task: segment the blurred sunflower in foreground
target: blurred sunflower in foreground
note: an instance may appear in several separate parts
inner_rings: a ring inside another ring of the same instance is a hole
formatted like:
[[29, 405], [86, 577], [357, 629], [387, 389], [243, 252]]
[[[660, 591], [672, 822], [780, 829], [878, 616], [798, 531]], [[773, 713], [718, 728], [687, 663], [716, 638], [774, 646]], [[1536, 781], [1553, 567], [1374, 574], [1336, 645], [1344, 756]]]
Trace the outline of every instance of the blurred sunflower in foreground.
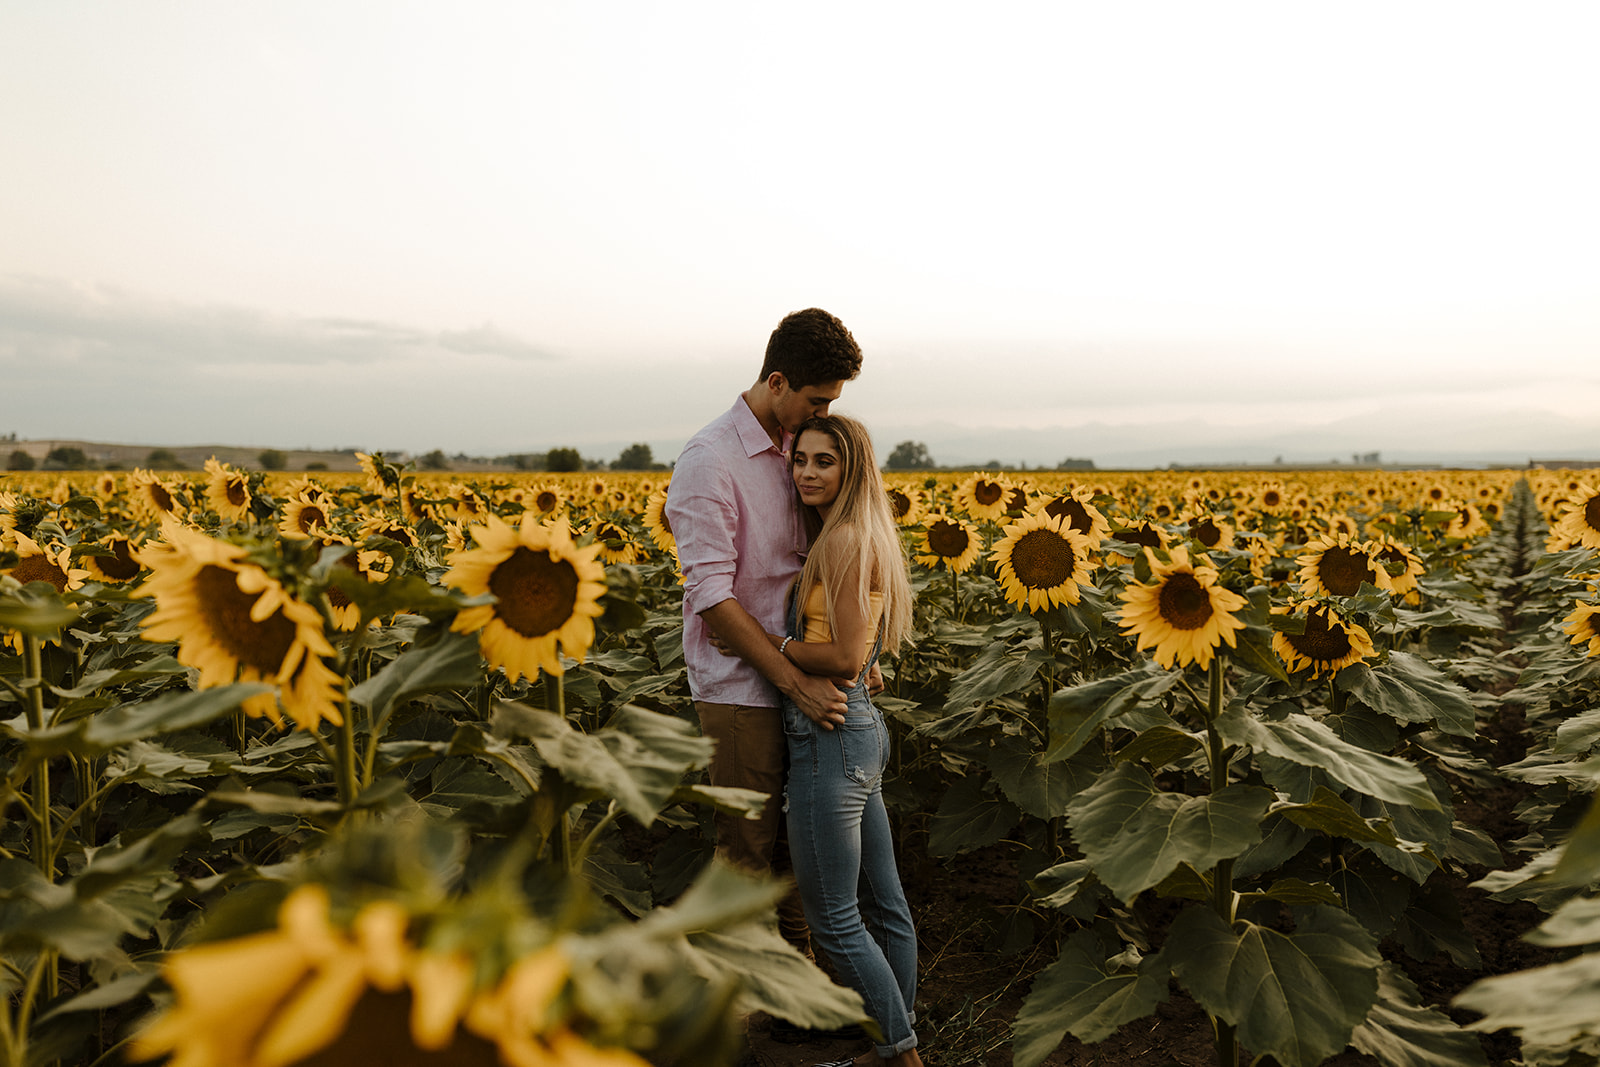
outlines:
[[364, 906], [346, 931], [331, 922], [328, 893], [319, 885], [306, 885], [292, 892], [280, 908], [277, 927], [263, 933], [181, 949], [168, 958], [163, 970], [175, 1002], [136, 1037], [130, 1053], [134, 1059], [153, 1059], [170, 1053], [169, 1067], [283, 1067], [296, 1063], [505, 1064], [515, 1067], [645, 1067], [645, 1061], [625, 1049], [596, 1047], [566, 1027], [553, 1009], [567, 982], [570, 963], [558, 946], [548, 946], [516, 960], [493, 988], [479, 989], [473, 959], [463, 953], [420, 950], [408, 939], [409, 914], [401, 904], [384, 900]]
[[565, 523], [543, 524], [529, 511], [516, 529], [491, 514], [472, 533], [478, 547], [453, 552], [443, 583], [473, 596], [491, 592], [498, 602], [460, 611], [451, 628], [458, 633], [480, 632], [480, 651], [491, 666], [504, 668], [511, 681], [536, 676], [540, 668], [557, 677], [564, 672], [561, 653], [582, 662], [594, 638], [593, 620], [604, 613], [599, 601], [606, 591], [604, 567], [596, 560], [602, 545], [576, 546]]
[[152, 573], [134, 595], [155, 598], [156, 609], [142, 621], [146, 641], [179, 643], [177, 660], [200, 670], [199, 689], [252, 680], [272, 684], [277, 690], [251, 697], [242, 703], [246, 714], [281, 722], [280, 708], [297, 726], [314, 731], [323, 719], [340, 725], [340, 677], [323, 660], [335, 654], [326, 637], [321, 614], [312, 606], [290, 595], [278, 581], [247, 559], [246, 549], [205, 536], [170, 520], [162, 526], [164, 541], [147, 543], [135, 556]]
[[1235, 648], [1237, 632], [1247, 625], [1233, 614], [1247, 606], [1245, 598], [1217, 584], [1218, 571], [1202, 562], [1192, 563], [1184, 546], [1172, 548], [1169, 563], [1162, 563], [1152, 552], [1146, 550], [1153, 574], [1150, 583], [1131, 583], [1123, 592], [1122, 628], [1127, 635], [1137, 637], [1137, 649], [1153, 648], [1153, 657], [1163, 667], [1195, 665], [1208, 670], [1214, 653], [1223, 641]]

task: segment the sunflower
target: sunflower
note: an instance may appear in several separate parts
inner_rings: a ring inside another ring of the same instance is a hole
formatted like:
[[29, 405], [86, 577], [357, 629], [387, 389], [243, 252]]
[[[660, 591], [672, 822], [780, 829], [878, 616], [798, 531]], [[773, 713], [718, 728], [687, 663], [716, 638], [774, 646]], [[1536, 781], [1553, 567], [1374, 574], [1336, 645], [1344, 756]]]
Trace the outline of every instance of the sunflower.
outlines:
[[99, 545], [111, 551], [112, 556], [82, 555], [78, 559], [87, 569], [93, 579], [104, 583], [122, 583], [130, 581], [140, 573], [141, 565], [134, 557], [134, 545], [126, 535], [112, 533], [99, 540]]
[[1137, 556], [1142, 548], [1164, 549], [1167, 544], [1167, 534], [1161, 527], [1147, 520], [1142, 520], [1132, 526], [1118, 529], [1111, 534], [1109, 542], [1104, 543], [1106, 548], [1120, 555], [1131, 557]]
[[70, 558], [70, 548], [64, 545], [41, 545], [20, 531], [14, 531], [12, 535], [19, 561], [5, 572], [23, 585], [38, 581], [47, 582], [59, 592], [79, 589], [91, 575], [91, 571], [73, 567]]
[[205, 492], [208, 501], [225, 524], [244, 521], [248, 517], [252, 500], [248, 484], [248, 477], [245, 472], [233, 469], [220, 463], [213, 456], [204, 463], [208, 484]]
[[1154, 578], [1150, 584], [1132, 583], [1121, 593], [1125, 605], [1120, 622], [1125, 633], [1137, 637], [1137, 649], [1153, 648], [1154, 659], [1163, 667], [1195, 665], [1208, 670], [1216, 648], [1223, 642], [1234, 648], [1237, 632], [1246, 625], [1233, 614], [1246, 606], [1245, 598], [1217, 584], [1218, 571], [1202, 562], [1191, 564], [1186, 547], [1176, 546], [1170, 552], [1171, 563], [1164, 564], [1147, 548]]
[[369, 493], [379, 496], [389, 495], [390, 487], [385, 478], [385, 473], [380, 464], [381, 460], [361, 452], [354, 452], [364, 476], [364, 486]]
[[1110, 524], [1101, 511], [1092, 503], [1093, 491], [1081, 487], [1060, 494], [1044, 503], [1038, 510], [1050, 518], [1064, 518], [1069, 528], [1077, 532], [1088, 540], [1092, 549], [1098, 549], [1101, 543], [1110, 534]]
[[492, 514], [485, 525], [473, 528], [477, 548], [453, 553], [443, 582], [471, 595], [494, 594], [498, 603], [462, 610], [455, 619], [452, 630], [465, 633], [481, 631], [480, 650], [491, 666], [504, 668], [511, 681], [534, 676], [542, 669], [555, 676], [564, 672], [560, 652], [582, 662], [594, 637], [593, 619], [604, 613], [599, 601], [606, 588], [603, 566], [596, 561], [601, 545], [575, 546], [565, 523], [541, 524], [531, 513], [524, 515], [520, 528], [514, 529]]
[[416, 546], [416, 536], [408, 526], [385, 515], [369, 515], [362, 520], [359, 529], [360, 534], [363, 538], [378, 537], [392, 540], [408, 548]]
[[885, 490], [891, 513], [899, 526], [914, 526], [922, 517], [923, 507], [918, 495], [914, 490], [888, 485]]
[[660, 550], [675, 553], [677, 544], [665, 510], [667, 491], [663, 489], [652, 493], [646, 502], [643, 514], [643, 521], [652, 541]]
[[640, 547], [625, 529], [612, 521], [598, 521], [590, 524], [586, 532], [592, 534], [594, 543], [600, 547], [599, 558], [607, 564], [630, 565], [638, 561], [641, 555]]
[[1373, 542], [1374, 557], [1390, 576], [1394, 594], [1398, 596], [1409, 594], [1418, 589], [1418, 578], [1426, 571], [1423, 561], [1403, 542], [1386, 534], [1378, 536]]
[[[340, 558], [338, 565], [363, 576], [370, 582], [382, 582], [387, 580], [393, 567], [393, 558], [387, 553], [375, 550], [359, 549]], [[353, 631], [360, 625], [361, 609], [339, 588], [330, 584], [325, 591], [335, 627], [342, 631]], [[320, 539], [321, 546], [340, 545], [352, 545], [350, 538], [337, 534], [324, 534]]]
[[109, 472], [104, 472], [96, 476], [92, 490], [94, 496], [102, 502], [108, 501], [117, 494], [119, 487], [119, 482], [116, 474]]
[[421, 496], [418, 488], [413, 482], [403, 486], [399, 492], [402, 516], [407, 522], [418, 524], [425, 520], [436, 520], [437, 512], [433, 502]]
[[299, 497], [286, 502], [283, 511], [283, 517], [278, 524], [278, 531], [283, 537], [296, 540], [309, 540], [319, 532], [326, 532], [331, 522], [330, 506], [326, 500], [320, 497]]
[[1454, 515], [1445, 527], [1444, 535], [1447, 539], [1468, 540], [1491, 533], [1491, 527], [1482, 517], [1481, 513], [1475, 504], [1463, 502], [1457, 502], [1449, 505]]
[[1563, 620], [1566, 624], [1563, 632], [1572, 635], [1569, 642], [1574, 645], [1588, 644], [1587, 656], [1592, 657], [1600, 655], [1600, 630], [1597, 626], [1596, 616], [1600, 614], [1600, 603], [1588, 603], [1580, 600], [1575, 602], [1575, 609]]
[[1371, 542], [1354, 543], [1346, 536], [1324, 534], [1307, 544], [1307, 553], [1298, 557], [1302, 590], [1308, 595], [1354, 596], [1364, 581], [1386, 592], [1392, 592], [1394, 587], [1387, 570], [1376, 560]]
[[1032, 488], [1025, 481], [1012, 483], [1007, 489], [1006, 506], [1007, 513], [1014, 513], [1021, 514], [1027, 511]]
[[339, 706], [339, 676], [321, 658], [335, 654], [324, 633], [322, 618], [314, 607], [293, 597], [260, 567], [247, 561], [245, 549], [206, 536], [169, 521], [163, 524], [163, 542], [146, 545], [136, 557], [152, 574], [133, 595], [155, 598], [157, 609], [143, 620], [146, 641], [179, 642], [178, 661], [198, 669], [200, 689], [243, 681], [260, 681], [276, 685], [276, 691], [249, 697], [242, 706], [247, 714], [282, 722], [281, 709], [297, 725], [311, 731], [324, 719], [338, 725], [343, 721]]
[[451, 517], [463, 522], [472, 522], [479, 521], [492, 513], [490, 507], [476, 491], [463, 483], [454, 483], [447, 487], [447, 496], [453, 502], [450, 506]]
[[148, 521], [159, 522], [165, 515], [182, 515], [183, 506], [172, 486], [152, 472], [136, 468], [130, 477], [130, 487], [134, 511]]
[[1004, 535], [990, 551], [1006, 600], [1025, 610], [1038, 612], [1060, 604], [1077, 604], [1080, 598], [1079, 586], [1088, 584], [1093, 549], [1088, 539], [1072, 528], [1064, 517], [1054, 518], [1042, 513], [1036, 513], [1004, 527]]
[[976, 530], [970, 525], [951, 515], [937, 514], [926, 519], [924, 533], [919, 547], [922, 554], [915, 556], [916, 561], [930, 567], [936, 567], [942, 564], [954, 573], [964, 573], [977, 559], [981, 550], [981, 540]]
[[1600, 548], [1600, 491], [1585, 483], [1580, 483], [1570, 502], [1570, 507], [1551, 532], [1565, 538], [1574, 545], [1579, 544], [1591, 548]]
[[1200, 512], [1189, 519], [1187, 526], [1187, 536], [1196, 541], [1206, 550], [1226, 550], [1232, 547], [1234, 535], [1233, 528], [1210, 513]]
[[[526, 509], [545, 517], [552, 517], [563, 508], [566, 502], [566, 495], [558, 485], [552, 483], [533, 487], [528, 493], [525, 505]], [[665, 490], [661, 490], [661, 494], [664, 500]]]
[[1273, 609], [1279, 613], [1288, 613], [1292, 610], [1306, 615], [1306, 628], [1303, 634], [1273, 633], [1273, 648], [1291, 672], [1309, 668], [1313, 678], [1336, 674], [1339, 670], [1376, 654], [1369, 633], [1358, 624], [1342, 618], [1328, 604], [1316, 604], [1308, 601], [1291, 608], [1287, 606]]
[[1007, 484], [997, 476], [975, 473], [966, 479], [955, 491], [955, 500], [967, 513], [970, 518], [979, 522], [996, 520], [1005, 514], [1008, 502]]

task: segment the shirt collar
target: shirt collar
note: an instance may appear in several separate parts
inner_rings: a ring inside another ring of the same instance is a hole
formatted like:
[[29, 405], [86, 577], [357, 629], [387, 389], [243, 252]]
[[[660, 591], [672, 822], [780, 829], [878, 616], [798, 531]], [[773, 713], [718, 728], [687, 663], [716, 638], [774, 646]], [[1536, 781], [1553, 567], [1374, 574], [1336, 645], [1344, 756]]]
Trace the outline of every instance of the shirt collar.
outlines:
[[765, 451], [775, 449], [782, 453], [787, 453], [791, 440], [791, 435], [786, 431], [781, 432], [781, 446], [775, 446], [767, 432], [761, 425], [742, 394], [736, 400], [733, 406], [733, 417], [734, 425], [748, 456], [753, 457]]

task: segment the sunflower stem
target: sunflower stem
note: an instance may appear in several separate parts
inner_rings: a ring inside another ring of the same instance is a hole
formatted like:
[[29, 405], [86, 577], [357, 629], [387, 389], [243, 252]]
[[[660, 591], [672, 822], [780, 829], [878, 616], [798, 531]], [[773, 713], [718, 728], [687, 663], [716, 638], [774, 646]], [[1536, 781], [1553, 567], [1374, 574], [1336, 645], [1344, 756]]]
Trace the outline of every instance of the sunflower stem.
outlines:
[[[48, 760], [40, 758], [33, 771], [31, 787], [34, 819], [32, 848], [36, 865], [48, 882], [54, 882], [54, 853], [50, 823], [50, 801], [51, 787]], [[30, 633], [23, 634], [26, 680], [32, 683], [28, 688], [27, 712], [30, 729], [36, 731], [43, 730], [45, 722], [42, 670], [42, 643], [39, 637]]]
[[340, 787], [341, 799], [346, 807], [351, 806], [359, 791], [359, 781], [357, 773], [356, 740], [354, 724], [347, 701], [337, 737], [338, 745]]
[[[1217, 654], [1213, 659], [1209, 672], [1207, 720], [1207, 741], [1210, 769], [1210, 793], [1214, 796], [1227, 787], [1231, 753], [1217, 729], [1216, 722], [1222, 711], [1226, 657]], [[1212, 873], [1213, 897], [1212, 904], [1216, 914], [1229, 926], [1234, 921], [1236, 903], [1233, 888], [1233, 862], [1232, 858], [1219, 861]], [[1212, 1020], [1218, 1062], [1226, 1067], [1236, 1067], [1238, 1060], [1237, 1034], [1235, 1027], [1214, 1016]]]

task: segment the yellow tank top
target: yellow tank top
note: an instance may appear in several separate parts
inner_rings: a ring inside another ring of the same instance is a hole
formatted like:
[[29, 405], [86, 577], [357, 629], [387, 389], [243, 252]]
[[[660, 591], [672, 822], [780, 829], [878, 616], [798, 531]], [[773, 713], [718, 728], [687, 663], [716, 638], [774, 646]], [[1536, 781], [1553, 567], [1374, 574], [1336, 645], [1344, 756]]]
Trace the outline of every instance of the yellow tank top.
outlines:
[[[821, 583], [812, 587], [804, 607], [803, 617], [804, 625], [802, 640], [814, 643], [830, 643], [833, 639], [827, 616], [825, 591]], [[875, 641], [883, 610], [883, 595], [873, 590], [869, 595], [869, 627], [865, 650], [869, 657]]]

